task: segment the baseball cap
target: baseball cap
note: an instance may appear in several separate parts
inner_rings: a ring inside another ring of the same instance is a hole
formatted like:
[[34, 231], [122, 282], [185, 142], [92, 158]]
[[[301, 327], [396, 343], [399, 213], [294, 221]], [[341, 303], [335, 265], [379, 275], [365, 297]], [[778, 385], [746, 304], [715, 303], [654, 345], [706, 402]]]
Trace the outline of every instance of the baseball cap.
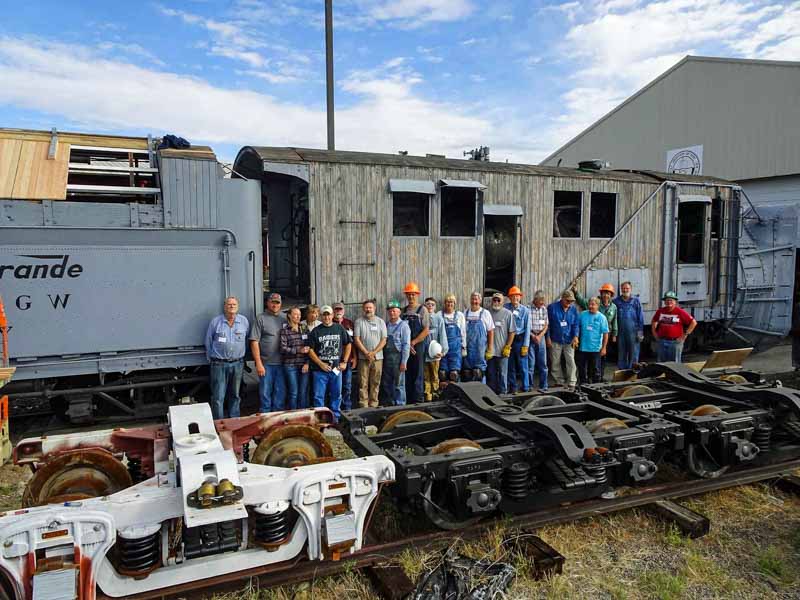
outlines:
[[274, 292], [269, 295], [268, 300], [270, 301], [274, 301], [281, 302], [282, 300], [281, 295], [278, 293]]
[[387, 310], [392, 308], [396, 308], [400, 309], [401, 307], [400, 302], [396, 300], [390, 300], [387, 305]]
[[566, 299], [570, 301], [574, 301], [575, 297], [572, 291], [570, 290], [564, 290], [561, 295], [561, 299]]
[[497, 292], [492, 295], [492, 299], [499, 299], [502, 301], [504, 297], [502, 293], [498, 292]]
[[341, 302], [337, 302], [332, 305], [333, 309], [342, 309], [342, 311], [345, 307], [343, 303]]
[[332, 314], [333, 310], [331, 306], [327, 305], [323, 305], [320, 310], [320, 314], [327, 314], [325, 313]]

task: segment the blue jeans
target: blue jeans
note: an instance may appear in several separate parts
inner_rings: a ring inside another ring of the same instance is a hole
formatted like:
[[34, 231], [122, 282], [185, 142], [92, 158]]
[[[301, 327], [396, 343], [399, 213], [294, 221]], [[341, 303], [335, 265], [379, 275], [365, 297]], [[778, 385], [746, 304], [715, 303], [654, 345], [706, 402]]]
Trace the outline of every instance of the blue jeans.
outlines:
[[495, 356], [488, 361], [487, 370], [487, 385], [497, 394], [507, 394], [507, 375], [509, 358], [500, 356], [500, 357]]
[[325, 407], [326, 391], [330, 400], [330, 409], [332, 410], [337, 421], [340, 417], [341, 393], [341, 385], [342, 381], [341, 372], [338, 376], [332, 371], [328, 372], [318, 371], [312, 371], [312, 379], [314, 407]]
[[[528, 356], [521, 356], [522, 341], [520, 338], [519, 342], [515, 339], [512, 345], [512, 350], [508, 362], [508, 388], [511, 393], [515, 392], [519, 389], [524, 392], [529, 392], [531, 383], [529, 377]], [[517, 381], [518, 376], [520, 381]]]
[[236, 362], [226, 362], [212, 361], [210, 365], [209, 382], [211, 390], [210, 404], [213, 418], [220, 419], [226, 417], [224, 407], [227, 399], [229, 408], [227, 413], [227, 417], [240, 417], [240, 402], [239, 391], [242, 378], [244, 362], [240, 360]]
[[292, 366], [284, 365], [284, 369], [286, 384], [288, 392], [288, 409], [293, 410], [306, 407], [304, 393], [307, 393], [307, 382], [308, 374], [302, 372], [302, 367], [298, 366]]
[[351, 410], [352, 406], [352, 379], [353, 371], [348, 361], [348, 366], [346, 370], [342, 372], [342, 408], [347, 411]]
[[547, 351], [545, 342], [543, 338], [539, 344], [531, 343], [528, 356], [529, 362], [529, 375], [531, 386], [533, 385], [534, 375], [535, 371], [538, 370], [539, 378], [539, 390], [548, 390], [548, 380]]
[[274, 365], [268, 364], [264, 365], [266, 372], [264, 376], [259, 378], [260, 413], [267, 412], [284, 410], [286, 397], [286, 389], [283, 365]]
[[618, 368], [621, 370], [631, 369], [634, 364], [639, 362], [639, 351], [640, 345], [638, 341], [638, 332], [634, 329], [627, 329], [623, 327], [620, 330], [618, 338]]
[[670, 340], [662, 339], [658, 341], [657, 356], [658, 362], [681, 362], [682, 356], [683, 343], [676, 340]]

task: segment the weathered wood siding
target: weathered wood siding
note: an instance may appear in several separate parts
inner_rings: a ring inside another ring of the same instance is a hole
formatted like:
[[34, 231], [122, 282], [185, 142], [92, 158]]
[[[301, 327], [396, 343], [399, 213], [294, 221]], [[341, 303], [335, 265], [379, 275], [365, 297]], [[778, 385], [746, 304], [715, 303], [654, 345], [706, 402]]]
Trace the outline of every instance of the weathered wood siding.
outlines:
[[[589, 240], [590, 192], [617, 193], [617, 230], [657, 187], [659, 183], [631, 178], [568, 177], [490, 172], [466, 172], [462, 170], [327, 162], [310, 163], [310, 205], [316, 262], [311, 268], [319, 270], [313, 297], [321, 303], [340, 301], [354, 305], [371, 296], [383, 306], [389, 298], [402, 298], [401, 288], [411, 279], [420, 285], [423, 295], [440, 299], [448, 292], [456, 293], [458, 306], [466, 306], [470, 292], [483, 286], [483, 235], [468, 239], [440, 238], [440, 195], [430, 198], [430, 235], [425, 238], [393, 238], [392, 233], [392, 197], [387, 185], [390, 178], [438, 181], [442, 179], [475, 179], [486, 185], [483, 204], [505, 204], [522, 206], [520, 249], [517, 264], [517, 281], [529, 301], [534, 290], [543, 289], [551, 300], [570, 282], [607, 240]], [[661, 292], [661, 272], [664, 193], [662, 189], [593, 265], [599, 268], [650, 268], [650, 297], [656, 300]], [[583, 193], [581, 240], [553, 238], [553, 194], [555, 190], [576, 191]], [[693, 187], [691, 193], [714, 195], [713, 188]], [[712, 287], [713, 265], [709, 259], [709, 292]], [[707, 235], [707, 257], [712, 255]]]

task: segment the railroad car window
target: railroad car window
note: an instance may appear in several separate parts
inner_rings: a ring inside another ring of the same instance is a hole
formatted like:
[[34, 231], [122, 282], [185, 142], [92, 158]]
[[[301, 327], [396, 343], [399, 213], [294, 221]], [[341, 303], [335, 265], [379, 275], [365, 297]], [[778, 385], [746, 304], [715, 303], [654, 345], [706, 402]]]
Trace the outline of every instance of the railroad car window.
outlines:
[[429, 212], [430, 196], [426, 194], [406, 192], [393, 192], [392, 222], [393, 236], [398, 237], [429, 237]]
[[582, 199], [582, 193], [570, 191], [554, 191], [553, 212], [553, 237], [558, 238], [581, 238]]
[[597, 192], [592, 192], [590, 199], [590, 211], [589, 238], [612, 238], [616, 232], [616, 217], [617, 195], [613, 193]]
[[480, 192], [474, 188], [450, 186], [440, 186], [441, 204], [441, 222], [440, 233], [441, 237], [477, 237], [477, 206]]
[[678, 253], [677, 259], [679, 263], [698, 264], [703, 264], [703, 248], [705, 223], [706, 203], [698, 202], [684, 202], [679, 204]]
[[711, 228], [710, 235], [712, 239], [718, 239], [721, 237], [722, 221], [722, 197], [717, 196], [712, 198], [711, 219]]

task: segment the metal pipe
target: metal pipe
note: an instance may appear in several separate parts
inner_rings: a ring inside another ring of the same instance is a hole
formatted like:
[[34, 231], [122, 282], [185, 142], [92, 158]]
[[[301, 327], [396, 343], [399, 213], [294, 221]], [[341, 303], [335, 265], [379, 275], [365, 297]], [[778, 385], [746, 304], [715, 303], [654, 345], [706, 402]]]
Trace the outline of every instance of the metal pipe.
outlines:
[[573, 283], [585, 273], [594, 262], [621, 234], [650, 201], [668, 182], [664, 181], [657, 187], [631, 215], [619, 229], [612, 238], [607, 241], [601, 248], [579, 272], [574, 278]]
[[733, 327], [740, 330], [758, 333], [765, 335], [768, 335], [778, 337], [784, 337], [783, 333], [769, 331], [751, 327], [736, 325]]
[[333, 59], [333, 17], [332, 0], [325, 0], [325, 35], [326, 57], [326, 82], [327, 104], [327, 147], [329, 151], [335, 150], [334, 119], [334, 82]]
[[159, 387], [175, 384], [183, 384], [202, 383], [208, 381], [208, 377], [188, 377], [184, 379], [171, 379], [112, 386], [79, 388], [64, 390], [44, 390], [36, 392], [28, 392], [8, 395], [15, 400], [23, 399], [40, 398], [38, 397], [48, 398], [62, 396], [85, 394], [96, 394]]

